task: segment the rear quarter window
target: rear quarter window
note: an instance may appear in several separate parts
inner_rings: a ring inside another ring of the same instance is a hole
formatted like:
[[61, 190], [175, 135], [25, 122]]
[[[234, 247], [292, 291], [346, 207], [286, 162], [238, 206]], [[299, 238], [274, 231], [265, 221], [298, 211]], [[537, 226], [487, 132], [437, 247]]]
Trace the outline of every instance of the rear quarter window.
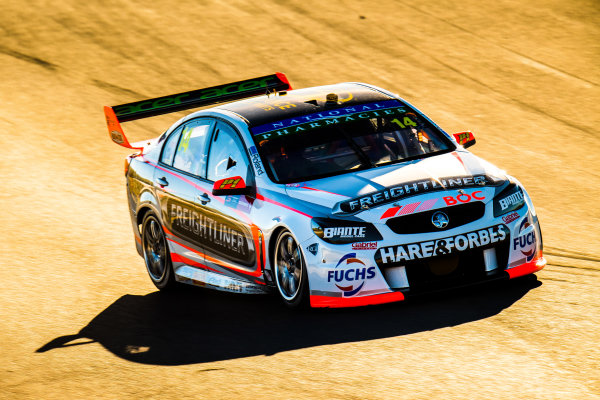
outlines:
[[179, 127], [169, 136], [164, 144], [161, 158], [161, 162], [171, 166], [173, 162], [173, 159], [177, 145], [178, 144], [182, 129], [182, 127]]

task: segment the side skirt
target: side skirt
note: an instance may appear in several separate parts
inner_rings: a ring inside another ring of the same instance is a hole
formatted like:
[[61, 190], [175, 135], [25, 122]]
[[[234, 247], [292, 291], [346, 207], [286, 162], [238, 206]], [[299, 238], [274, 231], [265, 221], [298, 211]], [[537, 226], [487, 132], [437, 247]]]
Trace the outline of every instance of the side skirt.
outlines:
[[263, 294], [268, 293], [268, 289], [263, 285], [254, 284], [250, 282], [244, 281], [229, 277], [209, 271], [203, 270], [186, 265], [175, 267], [175, 276], [177, 281], [201, 287], [209, 288], [224, 291], [237, 293], [256, 294]]

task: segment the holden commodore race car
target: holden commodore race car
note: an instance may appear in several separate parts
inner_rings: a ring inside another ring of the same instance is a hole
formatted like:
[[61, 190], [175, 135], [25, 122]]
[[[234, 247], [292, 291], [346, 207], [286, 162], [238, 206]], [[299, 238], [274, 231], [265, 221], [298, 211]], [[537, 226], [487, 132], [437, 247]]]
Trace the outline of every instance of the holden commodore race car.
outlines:
[[[411, 295], [499, 279], [509, 279], [533, 273], [545, 267], [540, 226], [530, 198], [519, 181], [465, 149], [476, 142], [471, 131], [449, 135], [413, 106], [389, 91], [363, 83], [347, 83], [293, 90], [284, 74], [276, 74], [188, 92], [104, 108], [111, 140], [136, 152], [125, 159], [128, 203], [137, 251], [143, 257], [150, 279], [160, 290], [172, 289], [181, 282], [220, 290], [245, 293], [276, 292], [287, 306], [348, 307], [400, 301]], [[121, 127], [121, 122], [210, 105], [214, 106], [186, 115], [154, 140], [130, 144]]]

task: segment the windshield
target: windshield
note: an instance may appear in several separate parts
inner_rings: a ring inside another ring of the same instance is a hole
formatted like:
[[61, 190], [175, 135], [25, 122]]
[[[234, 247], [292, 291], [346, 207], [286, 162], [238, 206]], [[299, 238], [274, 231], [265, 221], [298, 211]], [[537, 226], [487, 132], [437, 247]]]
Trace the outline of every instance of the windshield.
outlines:
[[448, 151], [453, 148], [451, 142], [427, 120], [404, 104], [396, 100], [384, 101], [328, 110], [317, 113], [263, 125], [252, 128], [254, 141], [271, 177], [275, 182], [286, 183], [303, 181], [335, 175], [350, 171], [372, 168], [393, 163], [421, 158]]

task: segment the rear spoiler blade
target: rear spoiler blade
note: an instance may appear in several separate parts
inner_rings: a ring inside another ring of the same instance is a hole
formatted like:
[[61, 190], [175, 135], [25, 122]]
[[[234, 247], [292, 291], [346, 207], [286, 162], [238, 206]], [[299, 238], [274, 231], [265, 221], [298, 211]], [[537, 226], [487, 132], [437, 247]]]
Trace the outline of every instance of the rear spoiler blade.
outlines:
[[261, 95], [276, 91], [283, 91], [292, 89], [285, 74], [279, 72], [274, 74], [256, 78], [176, 94], [109, 107], [105, 106], [104, 111], [111, 141], [127, 148], [140, 150], [144, 147], [136, 147], [136, 143], [130, 144], [123, 132], [120, 123], [189, 109]]

